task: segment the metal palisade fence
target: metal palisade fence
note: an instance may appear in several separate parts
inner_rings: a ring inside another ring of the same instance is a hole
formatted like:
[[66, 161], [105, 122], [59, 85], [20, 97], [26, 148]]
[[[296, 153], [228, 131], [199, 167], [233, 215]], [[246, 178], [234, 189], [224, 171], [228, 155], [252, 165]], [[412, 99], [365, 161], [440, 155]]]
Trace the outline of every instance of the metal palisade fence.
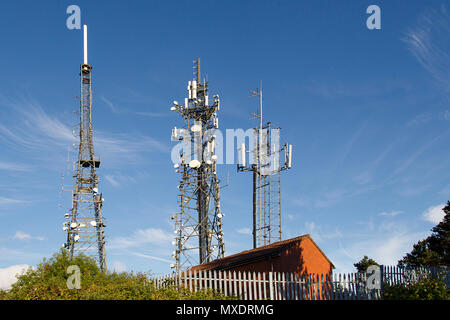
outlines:
[[[449, 269], [423, 268], [409, 269], [392, 266], [380, 266], [373, 274], [367, 273], [345, 273], [327, 275], [309, 274], [299, 275], [295, 273], [273, 272], [227, 271], [216, 271], [212, 270], [202, 271], [190, 271], [153, 278], [151, 281], [159, 288], [171, 285], [183, 287], [195, 292], [202, 289], [209, 288], [229, 296], [234, 296], [241, 300], [376, 300], [382, 298], [384, 284], [409, 284], [424, 278], [433, 277]], [[445, 280], [448, 288], [450, 284], [448, 271]], [[377, 277], [384, 280], [377, 282]]]

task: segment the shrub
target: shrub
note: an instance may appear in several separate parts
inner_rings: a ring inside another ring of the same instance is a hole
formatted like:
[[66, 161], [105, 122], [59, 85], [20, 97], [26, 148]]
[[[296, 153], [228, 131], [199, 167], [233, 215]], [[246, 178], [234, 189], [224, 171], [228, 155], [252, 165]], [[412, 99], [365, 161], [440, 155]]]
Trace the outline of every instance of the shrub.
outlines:
[[436, 278], [434, 279], [430, 278], [426, 279], [420, 280], [414, 283], [408, 284], [401, 284], [391, 285], [385, 284], [384, 289], [384, 293], [383, 298], [386, 300], [450, 300], [450, 290], [446, 288], [445, 284], [442, 278]]
[[[93, 259], [82, 254], [70, 259], [67, 250], [62, 249], [59, 253], [54, 254], [48, 261], [44, 259], [35, 269], [30, 268], [23, 274], [18, 276], [18, 280], [8, 291], [0, 290], [0, 300], [7, 300], [123, 300], [202, 300], [231, 299], [222, 294], [208, 289], [192, 292], [185, 288], [177, 287], [173, 284], [163, 288], [158, 288], [152, 283], [149, 273], [102, 273]], [[69, 275], [65, 272], [70, 265], [76, 265], [80, 268], [81, 278], [81, 289], [68, 289], [67, 282]]]

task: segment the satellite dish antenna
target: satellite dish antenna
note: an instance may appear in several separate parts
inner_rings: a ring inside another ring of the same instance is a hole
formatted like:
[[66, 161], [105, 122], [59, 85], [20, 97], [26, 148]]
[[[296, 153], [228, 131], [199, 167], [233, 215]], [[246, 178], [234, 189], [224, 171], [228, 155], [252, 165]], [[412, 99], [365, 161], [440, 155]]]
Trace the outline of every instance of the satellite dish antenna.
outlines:
[[75, 235], [74, 240], [77, 241], [81, 238], [80, 237], [79, 235]]
[[194, 125], [191, 127], [191, 131], [194, 132], [200, 132], [201, 130], [201, 125], [196, 125], [198, 124]]
[[97, 225], [96, 221], [91, 221], [90, 224], [91, 226], [95, 227]]
[[77, 227], [77, 223], [75, 222], [73, 222], [70, 224], [71, 228], [76, 228]]
[[189, 166], [192, 168], [199, 168], [201, 164], [198, 160], [194, 159], [195, 160], [191, 160], [189, 163]]

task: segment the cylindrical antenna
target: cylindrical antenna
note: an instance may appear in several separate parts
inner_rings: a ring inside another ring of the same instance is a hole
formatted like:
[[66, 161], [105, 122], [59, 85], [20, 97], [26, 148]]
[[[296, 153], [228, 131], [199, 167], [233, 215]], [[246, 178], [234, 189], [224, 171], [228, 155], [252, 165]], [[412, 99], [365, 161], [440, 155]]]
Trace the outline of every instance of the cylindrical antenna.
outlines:
[[246, 154], [245, 143], [244, 143], [242, 144], [241, 145], [241, 165], [244, 167], [246, 167]]
[[290, 168], [291, 168], [292, 164], [292, 146], [290, 143], [289, 147], [288, 156], [288, 162], [287, 167]]
[[200, 83], [200, 58], [197, 58], [197, 64], [196, 62], [197, 66], [197, 83], [201, 84]]
[[84, 58], [83, 62], [84, 64], [88, 64], [87, 53], [87, 25], [83, 25], [83, 33], [84, 47], [83, 45], [84, 51]]

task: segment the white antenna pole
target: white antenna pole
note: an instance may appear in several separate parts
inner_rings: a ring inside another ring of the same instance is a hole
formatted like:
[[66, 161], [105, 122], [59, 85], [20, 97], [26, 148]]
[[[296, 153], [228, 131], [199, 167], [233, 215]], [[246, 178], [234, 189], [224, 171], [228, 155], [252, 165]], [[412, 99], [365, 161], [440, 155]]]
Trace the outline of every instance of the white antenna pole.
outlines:
[[260, 127], [262, 131], [263, 122], [263, 118], [262, 103], [262, 80], [260, 83]]
[[246, 154], [245, 143], [244, 143], [242, 144], [241, 145], [241, 165], [244, 167], [246, 167]]
[[290, 143], [289, 148], [288, 163], [287, 167], [290, 168], [291, 168], [292, 164], [292, 146]]
[[259, 92], [260, 100], [260, 121], [259, 140], [259, 153], [258, 158], [259, 160], [257, 165], [259, 166], [260, 164], [261, 159], [260, 159], [262, 151], [262, 143], [263, 132], [262, 134], [263, 126], [263, 117], [262, 94], [262, 81], [260, 81], [260, 88]]
[[83, 40], [84, 38], [84, 64], [88, 64], [87, 53], [87, 25], [83, 25], [83, 31], [84, 35]]

